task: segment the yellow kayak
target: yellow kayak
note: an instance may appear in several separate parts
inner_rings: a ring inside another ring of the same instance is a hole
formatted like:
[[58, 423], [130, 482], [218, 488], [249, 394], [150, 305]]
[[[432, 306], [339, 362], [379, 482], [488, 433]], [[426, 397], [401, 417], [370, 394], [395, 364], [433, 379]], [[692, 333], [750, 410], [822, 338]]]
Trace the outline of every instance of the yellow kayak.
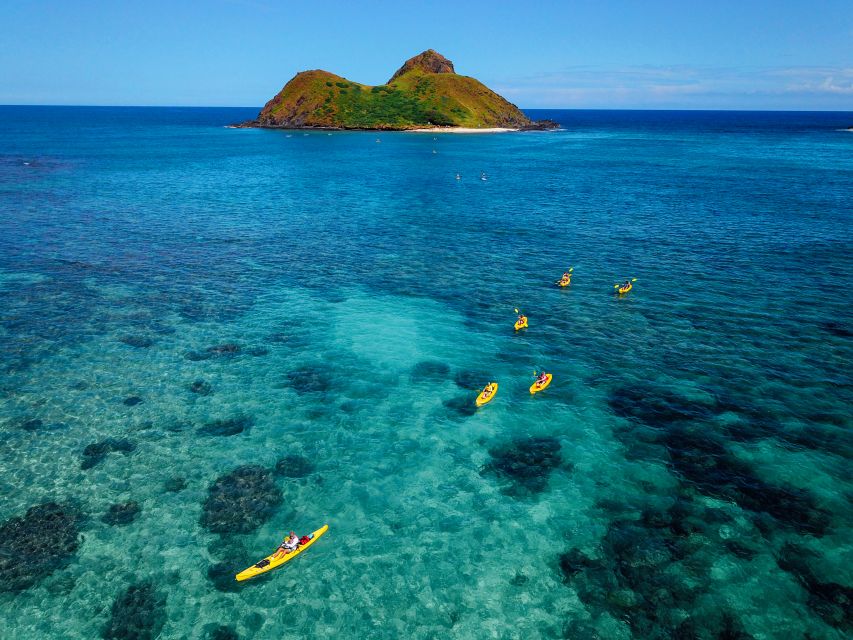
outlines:
[[530, 387], [529, 390], [531, 394], [534, 394], [542, 390], [543, 390], [549, 386], [553, 378], [552, 374], [546, 374], [546, 381], [540, 385], [538, 381], [533, 383]]
[[629, 283], [627, 286], [620, 287], [618, 288], [618, 292], [619, 294], [623, 294], [629, 292], [632, 288], [632, 284]]
[[525, 315], [522, 320], [517, 320], [514, 325], [516, 331], [517, 331], [523, 328], [527, 328], [528, 327], [528, 323], [527, 318]]
[[300, 554], [316, 542], [328, 529], [328, 525], [322, 525], [324, 526], [309, 535], [311, 539], [303, 545], [299, 546], [293, 551], [277, 558], [275, 552], [267, 557], [236, 575], [236, 581], [242, 581], [247, 580], [276, 568], [288, 562]]
[[558, 286], [563, 287], [569, 286], [571, 284], [571, 280], [562, 280], [556, 284], [558, 284]]
[[490, 402], [495, 396], [498, 390], [498, 382], [491, 382], [484, 388], [484, 392], [488, 392], [484, 398], [482, 391], [478, 396], [476, 400], [476, 405], [479, 407], [484, 405]]

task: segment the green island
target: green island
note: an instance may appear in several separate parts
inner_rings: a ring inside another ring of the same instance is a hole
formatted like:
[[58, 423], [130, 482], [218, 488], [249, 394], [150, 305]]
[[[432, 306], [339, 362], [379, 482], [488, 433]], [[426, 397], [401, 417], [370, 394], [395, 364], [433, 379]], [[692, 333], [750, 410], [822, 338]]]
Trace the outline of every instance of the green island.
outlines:
[[297, 129], [312, 128], [378, 130], [407, 130], [437, 127], [483, 129], [499, 128], [514, 129], [544, 129], [558, 126], [550, 121], [533, 122], [517, 107], [472, 77], [457, 74], [451, 61], [435, 51], [430, 49], [406, 61], [386, 84], [374, 86], [358, 83], [324, 70], [299, 71], [263, 108], [256, 119], [234, 126]]

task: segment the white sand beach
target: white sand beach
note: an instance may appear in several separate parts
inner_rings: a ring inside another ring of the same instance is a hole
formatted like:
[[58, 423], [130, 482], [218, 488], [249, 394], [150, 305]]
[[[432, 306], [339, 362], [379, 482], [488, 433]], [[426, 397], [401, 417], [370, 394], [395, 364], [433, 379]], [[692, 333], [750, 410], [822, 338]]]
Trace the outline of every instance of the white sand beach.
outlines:
[[505, 132], [518, 131], [518, 129], [512, 128], [502, 128], [498, 127], [494, 128], [477, 128], [455, 127], [435, 127], [431, 128], [410, 129], [409, 132], [430, 133], [501, 133]]

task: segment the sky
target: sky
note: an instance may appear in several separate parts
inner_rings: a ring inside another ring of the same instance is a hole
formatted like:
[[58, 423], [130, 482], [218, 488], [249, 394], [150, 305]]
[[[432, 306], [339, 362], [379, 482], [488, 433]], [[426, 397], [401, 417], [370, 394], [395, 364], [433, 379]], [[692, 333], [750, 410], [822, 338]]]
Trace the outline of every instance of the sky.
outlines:
[[449, 1], [415, 2], [398, 1], [163, 0], [0, 0], [0, 104], [219, 106], [262, 106], [299, 70], [322, 68], [366, 84], [383, 84], [406, 59], [430, 47], [452, 60], [458, 73], [475, 77], [522, 108], [853, 110], [853, 6], [849, 0], [678, 0]]

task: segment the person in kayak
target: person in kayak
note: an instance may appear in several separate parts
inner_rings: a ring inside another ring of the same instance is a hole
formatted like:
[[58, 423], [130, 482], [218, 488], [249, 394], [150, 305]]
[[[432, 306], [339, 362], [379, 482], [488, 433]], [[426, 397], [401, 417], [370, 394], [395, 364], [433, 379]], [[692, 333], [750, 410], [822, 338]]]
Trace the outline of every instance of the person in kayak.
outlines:
[[483, 391], [481, 395], [481, 398], [486, 400], [491, 393], [493, 389], [492, 383], [488, 383], [490, 384], [487, 384]]
[[519, 314], [517, 322], [519, 323], [517, 324], [523, 324], [527, 321], [527, 317], [523, 314]]
[[293, 531], [291, 531], [288, 537], [284, 539], [277, 549], [274, 555], [275, 559], [281, 557], [296, 550], [300, 543], [299, 539]]
[[536, 382], [537, 386], [541, 386], [547, 382], [547, 373], [543, 371], [538, 376], [536, 380]]
[[626, 289], [630, 287], [631, 285], [631, 284], [630, 280], [626, 280], [624, 284], [620, 287], [622, 289]]
[[565, 272], [562, 276], [562, 281], [566, 282], [571, 280], [571, 275], [573, 275], [569, 272]]

